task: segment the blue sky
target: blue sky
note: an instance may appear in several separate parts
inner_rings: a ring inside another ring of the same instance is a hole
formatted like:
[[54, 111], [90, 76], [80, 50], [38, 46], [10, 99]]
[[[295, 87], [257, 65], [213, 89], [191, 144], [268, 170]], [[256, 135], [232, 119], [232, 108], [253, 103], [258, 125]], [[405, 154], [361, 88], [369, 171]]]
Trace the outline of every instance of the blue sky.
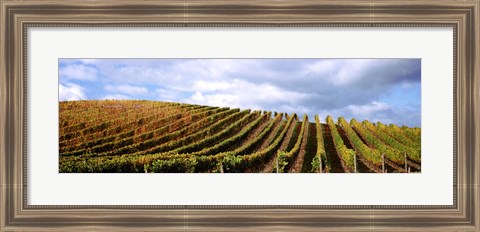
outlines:
[[323, 121], [328, 114], [336, 118], [343, 115], [346, 119], [368, 120], [375, 122], [391, 123], [421, 127], [421, 59], [415, 59], [59, 59], [59, 101], [91, 99], [138, 99], [181, 102], [195, 104], [232, 107], [244, 109], [256, 109], [309, 115], [311, 119], [318, 113]]

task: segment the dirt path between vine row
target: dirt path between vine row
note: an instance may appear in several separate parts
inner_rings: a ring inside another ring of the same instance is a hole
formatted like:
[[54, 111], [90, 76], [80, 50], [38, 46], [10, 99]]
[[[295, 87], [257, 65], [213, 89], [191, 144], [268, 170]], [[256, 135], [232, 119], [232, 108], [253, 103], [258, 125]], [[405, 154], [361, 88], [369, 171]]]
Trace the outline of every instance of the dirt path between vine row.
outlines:
[[302, 168], [300, 172], [304, 173], [308, 173], [311, 172], [312, 168], [312, 161], [315, 156], [316, 156], [317, 150], [317, 131], [316, 124], [314, 123], [309, 123], [309, 129], [307, 145], [305, 149], [305, 153], [304, 160], [302, 166]]
[[[375, 172], [375, 171], [370, 169], [365, 163], [364, 165], [365, 160], [362, 159], [364, 158], [357, 155], [357, 172], [360, 173], [368, 173]], [[342, 138], [346, 147], [355, 151], [355, 153], [357, 153], [347, 136], [345, 130], [344, 132], [343, 128], [337, 125], [337, 130]], [[353, 169], [352, 173], [354, 171]]]
[[[262, 150], [268, 147], [273, 140], [276, 136], [275, 135], [279, 132], [277, 131], [281, 131], [286, 123], [286, 121], [283, 121], [281, 116], [281, 118], [278, 118], [273, 127], [268, 133], [262, 143], [255, 148], [251, 153], [254, 153]], [[249, 168], [244, 171], [244, 172], [249, 173], [258, 173], [260, 169], [261, 170], [263, 169], [264, 165], [259, 163], [257, 168]]]
[[305, 127], [299, 152], [290, 168], [288, 172], [293, 173], [300, 173], [303, 165], [306, 152], [306, 149], [308, 141], [309, 130], [311, 129], [310, 126], [310, 122], [309, 124], [307, 120]]
[[[394, 163], [389, 161], [385, 156], [385, 171], [388, 172], [402, 172], [402, 169]], [[376, 166], [372, 163], [367, 160], [363, 157], [359, 157], [363, 163], [364, 163], [368, 166], [372, 166], [368, 168], [374, 172], [381, 173], [383, 173], [382, 172], [381, 168]], [[377, 149], [372, 144], [368, 143], [368, 141], [363, 137], [359, 131], [353, 128], [353, 130], [362, 141], [363, 143], [372, 149]]]
[[[270, 122], [270, 118], [266, 117], [268, 118], [263, 119], [261, 123], [246, 137], [248, 138], [243, 139], [242, 142], [235, 145], [229, 148], [228, 150], [232, 151], [247, 144], [252, 140], [258, 136]], [[261, 116], [264, 117], [266, 116]], [[274, 118], [273, 120], [275, 120]]]
[[258, 148], [253, 151], [256, 152], [264, 149], [267, 147], [268, 147], [275, 137], [275, 136], [282, 127], [283, 129], [283, 126], [282, 125], [286, 123], [286, 122], [281, 119], [278, 120], [278, 121], [267, 137]]
[[324, 138], [324, 144], [326, 155], [329, 160], [331, 168], [328, 172], [333, 173], [345, 173], [345, 171], [342, 165], [341, 159], [337, 153], [331, 132], [330, 127], [326, 124], [321, 124]]
[[[281, 145], [278, 151], [282, 151], [287, 148], [292, 137], [293, 131], [295, 128], [298, 120], [294, 119], [291, 124], [286, 133], [285, 137], [284, 137]], [[264, 173], [272, 173], [274, 170], [275, 166], [275, 162], [276, 154], [274, 154], [270, 159], [261, 172]]]

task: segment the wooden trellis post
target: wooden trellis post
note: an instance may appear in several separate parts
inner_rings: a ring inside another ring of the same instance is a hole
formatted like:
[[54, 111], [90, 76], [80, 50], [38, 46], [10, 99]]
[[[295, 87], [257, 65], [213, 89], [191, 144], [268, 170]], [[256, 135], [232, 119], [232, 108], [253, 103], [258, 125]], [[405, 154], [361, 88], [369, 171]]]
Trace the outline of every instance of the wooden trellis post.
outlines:
[[354, 172], [357, 173], [357, 163], [356, 154], [354, 154]]
[[385, 173], [385, 156], [386, 155], [382, 154], [382, 173]]
[[407, 153], [404, 153], [404, 158], [405, 162], [404, 160], [405, 164], [405, 172], [408, 172], [408, 168], [407, 157]]
[[279, 173], [279, 159], [278, 154], [277, 152], [276, 163], [276, 173]]
[[323, 173], [322, 160], [321, 154], [319, 157], [319, 169], [320, 173]]

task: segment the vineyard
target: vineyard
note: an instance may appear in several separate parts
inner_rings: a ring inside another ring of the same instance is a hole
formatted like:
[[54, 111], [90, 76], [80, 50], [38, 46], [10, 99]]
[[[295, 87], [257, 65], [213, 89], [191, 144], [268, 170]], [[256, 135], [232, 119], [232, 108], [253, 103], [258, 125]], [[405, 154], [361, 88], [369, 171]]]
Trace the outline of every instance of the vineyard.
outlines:
[[59, 172], [64, 173], [347, 173], [400, 173], [421, 171], [421, 129], [367, 121], [359, 122], [354, 119], [348, 121], [341, 117], [336, 120], [329, 116], [323, 121], [317, 114], [313, 120], [306, 115], [300, 117], [295, 114], [235, 109], [178, 103], [132, 100], [89, 100], [60, 102], [59, 135]]

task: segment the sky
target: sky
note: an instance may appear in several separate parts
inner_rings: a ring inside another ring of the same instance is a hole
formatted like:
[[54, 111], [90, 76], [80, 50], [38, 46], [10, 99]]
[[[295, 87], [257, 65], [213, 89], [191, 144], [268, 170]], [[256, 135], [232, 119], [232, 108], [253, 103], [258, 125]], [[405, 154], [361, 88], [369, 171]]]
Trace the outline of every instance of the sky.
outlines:
[[136, 99], [178, 102], [214, 106], [293, 113], [297, 113], [300, 118], [306, 113], [312, 122], [317, 113], [323, 122], [328, 114], [335, 118], [342, 116], [348, 120], [354, 118], [360, 121], [367, 120], [374, 122], [391, 123], [413, 127], [421, 127], [421, 59], [416, 59], [59, 59], [59, 101], [106, 99]]

